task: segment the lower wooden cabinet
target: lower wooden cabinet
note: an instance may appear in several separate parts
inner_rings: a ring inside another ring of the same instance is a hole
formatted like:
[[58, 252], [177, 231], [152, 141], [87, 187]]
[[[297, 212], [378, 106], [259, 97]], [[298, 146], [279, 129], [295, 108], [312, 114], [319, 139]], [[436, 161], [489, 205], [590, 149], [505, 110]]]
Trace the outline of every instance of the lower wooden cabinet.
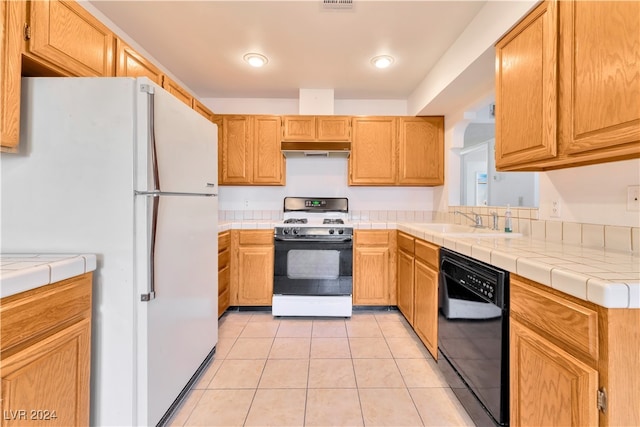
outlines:
[[398, 291], [398, 307], [432, 356], [437, 360], [438, 306], [438, 266], [439, 248], [434, 245], [420, 239], [415, 238], [403, 232], [398, 232], [398, 281], [397, 285]]
[[221, 316], [227, 309], [230, 305], [230, 288], [231, 266], [231, 240], [230, 231], [219, 233], [218, 240], [218, 316]]
[[413, 326], [416, 333], [436, 361], [438, 358], [438, 345], [437, 341], [438, 333], [438, 271], [435, 267], [424, 262], [420, 259], [416, 257], [414, 270], [415, 282], [415, 290], [414, 321]]
[[411, 326], [414, 326], [414, 292], [415, 288], [414, 273], [415, 266], [414, 249], [415, 238], [403, 232], [398, 232], [397, 241], [398, 250], [397, 271], [397, 307], [407, 320]]
[[[513, 274], [510, 279], [510, 395], [511, 426], [565, 425], [580, 426], [623, 426], [640, 425], [640, 367], [637, 360], [640, 349], [640, 309], [608, 309], [573, 297]], [[597, 395], [603, 396], [604, 407], [600, 408]]]
[[72, 426], [89, 425], [91, 338], [91, 300], [92, 274], [88, 273], [73, 278], [0, 299], [1, 332], [1, 349], [0, 366], [2, 385], [2, 426]]
[[598, 382], [598, 371], [562, 349], [516, 320], [512, 319], [510, 325], [511, 370], [510, 375], [511, 389], [511, 426], [542, 426], [546, 425], [581, 426], [598, 426], [597, 390]]
[[268, 306], [272, 304], [274, 264], [273, 230], [233, 230], [232, 237], [232, 245], [236, 268], [232, 270], [232, 289], [231, 304], [245, 306]]
[[396, 230], [355, 230], [353, 273], [353, 305], [397, 305], [395, 276], [396, 266]]

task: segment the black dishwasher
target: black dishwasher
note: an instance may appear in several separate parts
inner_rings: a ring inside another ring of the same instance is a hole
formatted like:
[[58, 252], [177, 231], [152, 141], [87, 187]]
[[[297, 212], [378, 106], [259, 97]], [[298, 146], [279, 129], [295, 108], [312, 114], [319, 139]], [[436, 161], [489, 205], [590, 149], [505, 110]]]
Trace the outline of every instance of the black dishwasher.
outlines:
[[[438, 349], [444, 360], [439, 362], [449, 364], [440, 368], [453, 369], [459, 378], [450, 375], [445, 375], [452, 389], [463, 405], [478, 424], [486, 424], [476, 420], [473, 415], [474, 409], [467, 406], [480, 404], [493, 423], [504, 426], [509, 425], [509, 300], [508, 293], [509, 273], [503, 270], [442, 247], [440, 254]], [[456, 386], [456, 381], [459, 385], [461, 379], [464, 386]], [[468, 398], [469, 390], [474, 398]]]

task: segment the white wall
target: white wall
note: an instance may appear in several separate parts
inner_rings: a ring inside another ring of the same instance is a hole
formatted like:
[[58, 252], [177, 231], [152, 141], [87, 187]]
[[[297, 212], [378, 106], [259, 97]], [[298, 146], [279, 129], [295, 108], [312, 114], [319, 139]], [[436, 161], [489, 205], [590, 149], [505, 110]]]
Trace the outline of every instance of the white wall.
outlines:
[[[640, 227], [640, 212], [634, 211], [626, 211], [627, 185], [640, 185], [640, 159], [630, 160], [564, 169], [540, 173], [540, 218], [574, 222]], [[560, 218], [551, 218], [551, 202], [558, 199], [561, 205]]]

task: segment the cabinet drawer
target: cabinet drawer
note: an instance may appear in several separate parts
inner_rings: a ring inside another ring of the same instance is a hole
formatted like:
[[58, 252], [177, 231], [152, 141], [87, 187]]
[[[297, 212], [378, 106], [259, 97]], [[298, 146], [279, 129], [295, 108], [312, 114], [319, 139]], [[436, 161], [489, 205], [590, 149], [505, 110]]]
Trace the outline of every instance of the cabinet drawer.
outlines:
[[229, 248], [230, 244], [230, 233], [231, 232], [228, 231], [221, 233], [218, 236], [218, 251], [221, 252]]
[[417, 239], [415, 241], [415, 256], [425, 262], [429, 264], [437, 270], [438, 272], [439, 268], [439, 247], [424, 241]]
[[228, 266], [218, 272], [218, 295], [220, 295], [225, 291], [229, 289], [230, 283], [230, 267]]
[[221, 294], [219, 294], [218, 301], [218, 317], [220, 317], [226, 310], [229, 307], [230, 303], [230, 293], [229, 289], [227, 289]]
[[415, 253], [414, 252], [414, 243], [416, 240], [415, 238], [405, 233], [399, 231], [398, 236], [398, 241], [397, 239], [398, 248], [403, 250], [411, 254]]
[[389, 231], [359, 231], [355, 231], [356, 245], [380, 245], [384, 246], [389, 244]]
[[90, 318], [91, 312], [91, 300], [92, 278], [91, 272], [76, 277], [4, 298], [0, 302], [0, 317], [2, 321], [0, 328], [2, 338], [1, 347], [4, 358], [6, 350], [19, 344], [26, 343], [35, 338], [42, 338], [84, 318]]
[[264, 230], [256, 231], [250, 230], [252, 231], [240, 231], [239, 240], [239, 245], [273, 245], [273, 230]]
[[220, 271], [224, 268], [229, 266], [230, 260], [230, 255], [231, 251], [227, 249], [227, 250], [223, 251], [218, 254], [218, 271]]
[[547, 334], [547, 338], [556, 342], [563, 348], [573, 349], [596, 360], [598, 356], [598, 315], [596, 311], [531, 285], [519, 278], [512, 276], [510, 285], [511, 315]]

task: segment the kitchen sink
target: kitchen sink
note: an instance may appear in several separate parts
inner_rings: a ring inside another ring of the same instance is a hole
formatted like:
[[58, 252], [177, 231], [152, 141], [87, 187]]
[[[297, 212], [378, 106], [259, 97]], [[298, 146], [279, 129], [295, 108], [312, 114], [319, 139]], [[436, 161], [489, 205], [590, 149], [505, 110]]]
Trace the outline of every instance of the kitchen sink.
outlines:
[[421, 223], [415, 225], [417, 228], [427, 232], [433, 232], [452, 237], [458, 237], [462, 238], [466, 237], [479, 238], [513, 238], [522, 237], [521, 233], [506, 232], [498, 230], [493, 230], [489, 228], [483, 227], [482, 228], [448, 223]]

